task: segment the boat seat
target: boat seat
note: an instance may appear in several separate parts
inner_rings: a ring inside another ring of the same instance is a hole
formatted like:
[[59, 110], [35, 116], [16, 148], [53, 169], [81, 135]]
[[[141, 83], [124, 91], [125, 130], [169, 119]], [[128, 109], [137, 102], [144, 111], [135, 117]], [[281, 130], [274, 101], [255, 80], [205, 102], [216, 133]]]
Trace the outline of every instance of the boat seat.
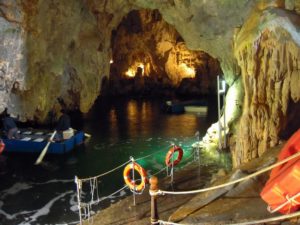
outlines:
[[45, 140], [42, 138], [37, 138], [32, 141], [37, 142], [41, 142]]
[[32, 139], [29, 137], [25, 137], [20, 140], [24, 141], [30, 141]]
[[68, 128], [70, 129], [63, 131], [63, 139], [66, 140], [74, 136], [74, 130], [72, 128]]

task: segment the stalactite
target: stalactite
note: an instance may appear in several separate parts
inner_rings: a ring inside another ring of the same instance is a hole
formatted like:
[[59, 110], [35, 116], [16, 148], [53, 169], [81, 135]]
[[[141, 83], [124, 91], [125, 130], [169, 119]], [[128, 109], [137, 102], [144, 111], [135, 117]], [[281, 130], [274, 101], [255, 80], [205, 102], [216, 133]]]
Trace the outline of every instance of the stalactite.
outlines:
[[[244, 83], [245, 93], [245, 101], [243, 107], [243, 113], [237, 134], [237, 141], [235, 150], [233, 150], [234, 166], [260, 156], [270, 147], [277, 145], [280, 140], [279, 134], [283, 131], [290, 129], [286, 125], [286, 120], [289, 120], [288, 110], [292, 111], [297, 109], [291, 108], [289, 103], [290, 99], [295, 102], [299, 102], [300, 94], [299, 84], [300, 82], [300, 75], [298, 67], [298, 57], [300, 53], [300, 49], [296, 42], [292, 39], [285, 27], [277, 27], [274, 29], [265, 29], [253, 40], [248, 40], [248, 44], [243, 43], [242, 47], [237, 50], [236, 54], [238, 62], [241, 68]], [[239, 154], [239, 149], [245, 153]]]

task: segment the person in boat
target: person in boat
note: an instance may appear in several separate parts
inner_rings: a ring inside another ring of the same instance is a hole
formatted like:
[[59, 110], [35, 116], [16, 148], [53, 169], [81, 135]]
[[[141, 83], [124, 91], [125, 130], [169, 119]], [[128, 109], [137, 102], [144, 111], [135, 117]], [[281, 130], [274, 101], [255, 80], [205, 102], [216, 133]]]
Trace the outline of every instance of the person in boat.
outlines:
[[18, 129], [16, 124], [17, 118], [14, 118], [10, 116], [7, 112], [7, 109], [5, 109], [4, 114], [4, 118], [2, 119], [3, 127], [4, 132], [8, 139], [19, 139], [20, 137]]
[[60, 116], [58, 122], [56, 126], [56, 129], [57, 133], [54, 138], [55, 141], [60, 141], [68, 138], [69, 137], [73, 136], [73, 130], [71, 127], [71, 120], [69, 115], [67, 114], [65, 109], [61, 109], [60, 113], [62, 114]]

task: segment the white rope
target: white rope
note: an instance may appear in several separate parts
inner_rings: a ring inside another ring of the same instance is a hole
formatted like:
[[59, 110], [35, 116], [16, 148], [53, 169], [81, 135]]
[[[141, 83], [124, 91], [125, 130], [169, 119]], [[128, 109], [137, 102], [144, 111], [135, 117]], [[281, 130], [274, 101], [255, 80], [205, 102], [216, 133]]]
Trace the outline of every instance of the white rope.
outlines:
[[[79, 178], [77, 179], [82, 181], [82, 182], [90, 180], [104, 176], [124, 166], [128, 163], [132, 161], [130, 160], [128, 160], [128, 161], [124, 163], [119, 166], [118, 166], [111, 170], [96, 176], [92, 177], [83, 178]], [[171, 147], [169, 146], [163, 149], [150, 154], [139, 158], [134, 160], [136, 161], [147, 158], [159, 152], [165, 151], [165, 149]]]
[[240, 182], [251, 178], [270, 170], [291, 160], [295, 158], [300, 156], [300, 152], [297, 153], [285, 159], [270, 166], [260, 170], [254, 173], [239, 179], [223, 184], [214, 186], [212, 187], [202, 189], [187, 191], [182, 191], [174, 192], [162, 190], [158, 190], [157, 193], [159, 195], [170, 194], [174, 195], [187, 194], [194, 194], [209, 191], [225, 187], [230, 185], [235, 184]]
[[166, 170], [167, 169], [167, 165], [166, 167], [163, 167], [163, 168], [152, 175], [148, 175], [150, 176], [147, 178], [151, 178], [151, 176], [155, 176], [160, 173]]
[[270, 206], [267, 207], [269, 208], [267, 208], [270, 213], [274, 213], [278, 211], [284, 207], [285, 206], [289, 204], [291, 204], [295, 203], [296, 205], [300, 205], [300, 203], [297, 201], [295, 199], [300, 196], [300, 192], [295, 195], [291, 197], [290, 197], [287, 195], [286, 194], [286, 199], [287, 201], [283, 203], [274, 209], [272, 210]]
[[[287, 215], [283, 215], [275, 217], [268, 218], [259, 220], [250, 221], [246, 222], [233, 223], [227, 224], [223, 224], [226, 225], [249, 225], [265, 223], [279, 221], [288, 219], [300, 216], [300, 212], [296, 212], [296, 213], [289, 214]], [[183, 223], [176, 223], [167, 221], [159, 220], [158, 219], [159, 224], [164, 225], [193, 225], [202, 224], [206, 224], [206, 223], [192, 223], [194, 224], [188, 223], [189, 224]], [[217, 224], [217, 222], [212, 223], [215, 224]]]
[[144, 159], [149, 157], [160, 152], [164, 151], [172, 146], [171, 144], [170, 146], [163, 148], [165, 149], [159, 150], [157, 151], [145, 156], [135, 159], [136, 161]]
[[95, 201], [94, 201], [87, 203], [82, 203], [85, 205], [94, 205], [99, 203], [109, 198], [110, 197], [111, 197], [118, 193], [127, 188], [126, 184], [125, 186], [124, 186], [120, 189], [116, 191], [111, 194], [100, 199], [98, 199]]
[[272, 222], [277, 221], [288, 219], [295, 217], [296, 217], [300, 216], [300, 212], [295, 212], [297, 213], [294, 213], [286, 215], [279, 216], [265, 219], [252, 221], [250, 222], [244, 222], [240, 223], [228, 224], [226, 225], [248, 225], [264, 223]]
[[94, 179], [90, 180], [90, 184], [91, 196], [91, 201], [95, 200], [94, 199], [94, 195], [95, 191], [95, 188], [97, 193], [98, 193], [98, 189], [97, 180], [95, 177]]
[[189, 224], [185, 224], [170, 222], [168, 221], [158, 220], [158, 223], [161, 225], [191, 225]]
[[78, 177], [78, 179], [82, 181], [86, 181], [101, 177], [115, 171], [116, 170], [124, 166], [128, 163], [132, 161], [130, 160], [128, 160], [128, 161], [117, 167], [115, 167], [115, 168], [111, 170], [101, 174], [93, 177], [83, 178], [79, 179]]

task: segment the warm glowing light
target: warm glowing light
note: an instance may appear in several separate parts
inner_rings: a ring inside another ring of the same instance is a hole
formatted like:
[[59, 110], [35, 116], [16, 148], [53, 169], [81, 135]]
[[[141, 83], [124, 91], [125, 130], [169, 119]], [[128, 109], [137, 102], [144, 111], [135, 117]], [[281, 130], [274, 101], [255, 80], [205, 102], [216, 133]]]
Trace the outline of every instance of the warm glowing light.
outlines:
[[144, 66], [145, 68], [144, 64], [140, 63], [136, 63], [128, 69], [126, 73], [125, 71], [125, 75], [129, 77], [135, 77], [135, 76], [137, 72], [138, 67], [140, 67], [142, 70], [142, 76], [144, 76]]
[[126, 73], [125, 72], [126, 76], [130, 77], [134, 77], [135, 75], [135, 71], [131, 68], [130, 67]]
[[195, 76], [195, 68], [187, 66], [185, 63], [181, 63], [179, 66], [182, 76], [183, 77], [190, 78], [194, 78]]
[[110, 61], [110, 64], [114, 63], [113, 62], [112, 58]]

